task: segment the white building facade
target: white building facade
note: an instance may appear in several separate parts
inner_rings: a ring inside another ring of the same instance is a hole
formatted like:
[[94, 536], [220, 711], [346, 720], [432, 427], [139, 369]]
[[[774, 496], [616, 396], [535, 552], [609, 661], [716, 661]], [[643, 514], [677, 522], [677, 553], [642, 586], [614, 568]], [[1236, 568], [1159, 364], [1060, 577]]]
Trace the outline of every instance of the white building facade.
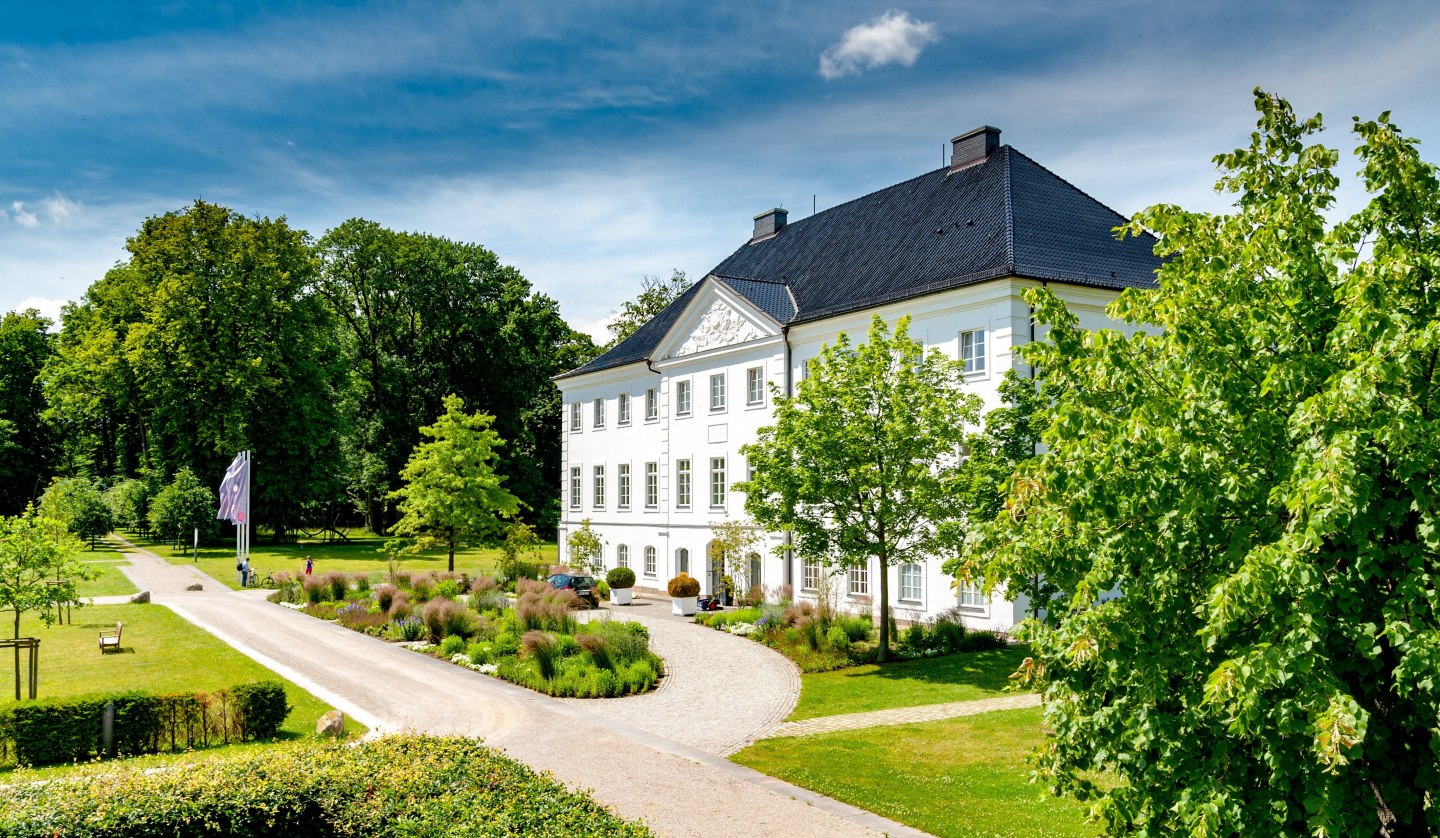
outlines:
[[[563, 395], [560, 552], [566, 557], [568, 535], [588, 520], [604, 542], [603, 563], [635, 570], [638, 588], [663, 591], [668, 580], [683, 570], [701, 581], [703, 594], [719, 590], [723, 571], [706, 558], [714, 524], [746, 519], [743, 494], [731, 487], [750, 476], [742, 448], [772, 421], [773, 393], [791, 394], [810, 361], [841, 332], [862, 340], [875, 314], [892, 324], [908, 314], [911, 338], [966, 362], [966, 384], [990, 409], [1000, 405], [997, 389], [1005, 370], [1024, 367], [1015, 349], [1036, 337], [1024, 291], [1042, 283], [1054, 290], [1088, 328], [1117, 328], [1104, 309], [1124, 287], [1153, 286], [1153, 241], [1116, 242], [1109, 231], [1123, 219], [1007, 147], [998, 146], [998, 130], [984, 128], [956, 138], [952, 166], [790, 224], [781, 209], [758, 215], [753, 239], [630, 338], [601, 357], [556, 379]], [[957, 608], [970, 627], [1006, 630], [1025, 616], [1028, 605], [945, 577], [938, 555], [925, 563], [888, 568], [892, 608], [900, 622], [920, 620]], [[837, 608], [878, 611], [878, 566], [831, 575], [784, 552], [783, 536], [764, 532], [739, 585], [790, 586], [798, 597], [815, 597], [824, 585]]]

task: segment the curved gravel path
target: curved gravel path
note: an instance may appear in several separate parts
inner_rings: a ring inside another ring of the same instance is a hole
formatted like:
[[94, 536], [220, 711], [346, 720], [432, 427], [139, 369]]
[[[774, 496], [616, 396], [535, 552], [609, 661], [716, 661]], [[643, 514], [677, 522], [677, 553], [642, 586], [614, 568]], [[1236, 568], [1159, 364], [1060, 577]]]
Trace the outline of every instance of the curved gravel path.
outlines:
[[595, 715], [627, 724], [724, 757], [772, 734], [793, 710], [800, 695], [800, 676], [794, 664], [778, 652], [750, 640], [670, 618], [644, 615], [636, 608], [610, 608], [603, 612], [582, 612], [582, 619], [613, 619], [640, 622], [649, 629], [652, 649], [666, 662], [666, 674], [657, 690], [647, 694], [603, 701], [564, 698], [565, 703], [589, 708]]

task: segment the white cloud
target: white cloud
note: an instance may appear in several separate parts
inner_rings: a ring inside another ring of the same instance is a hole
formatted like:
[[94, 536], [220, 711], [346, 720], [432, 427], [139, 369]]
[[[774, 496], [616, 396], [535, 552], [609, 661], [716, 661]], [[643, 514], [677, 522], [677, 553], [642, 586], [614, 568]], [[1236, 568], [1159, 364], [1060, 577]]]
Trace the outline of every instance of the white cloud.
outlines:
[[11, 217], [19, 224], [23, 227], [29, 228], [33, 228], [37, 226], [39, 222], [35, 214], [26, 210], [24, 202], [18, 201], [14, 201], [11, 206]]
[[58, 326], [62, 307], [67, 301], [42, 297], [32, 296], [21, 300], [14, 310], [22, 312], [31, 309], [37, 309], [41, 315], [50, 319]]
[[925, 45], [940, 40], [935, 23], [921, 22], [910, 17], [907, 12], [890, 10], [866, 23], [853, 27], [845, 33], [841, 40], [827, 49], [820, 57], [819, 73], [826, 79], [834, 79], [894, 63], [908, 67], [913, 66]]
[[65, 222], [80, 208], [79, 204], [57, 191], [50, 197], [40, 201], [40, 208], [52, 222], [59, 223]]

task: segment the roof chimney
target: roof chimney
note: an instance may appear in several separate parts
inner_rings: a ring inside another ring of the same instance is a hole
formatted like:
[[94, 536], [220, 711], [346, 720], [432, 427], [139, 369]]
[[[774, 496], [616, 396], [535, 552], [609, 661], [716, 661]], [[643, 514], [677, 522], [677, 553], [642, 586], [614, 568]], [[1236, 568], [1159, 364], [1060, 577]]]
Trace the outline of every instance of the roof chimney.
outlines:
[[787, 222], [788, 212], [781, 208], [773, 208], [754, 217], [754, 231], [752, 237], [752, 242], [773, 236], [786, 226]]
[[1000, 129], [989, 126], [982, 126], [952, 138], [952, 156], [950, 170], [952, 172], [984, 161], [992, 151], [999, 147]]

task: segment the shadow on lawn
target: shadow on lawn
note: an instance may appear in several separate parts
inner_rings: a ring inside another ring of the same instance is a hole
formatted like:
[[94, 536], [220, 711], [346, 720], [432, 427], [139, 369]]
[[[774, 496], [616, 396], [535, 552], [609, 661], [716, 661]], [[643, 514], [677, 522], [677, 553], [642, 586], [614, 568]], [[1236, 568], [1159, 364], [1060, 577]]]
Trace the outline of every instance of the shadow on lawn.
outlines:
[[844, 678], [878, 678], [939, 684], [964, 684], [987, 690], [996, 691], [1006, 688], [1011, 682], [1009, 677], [1031, 651], [1025, 645], [974, 652], [962, 652], [945, 656], [862, 666], [835, 673]]

